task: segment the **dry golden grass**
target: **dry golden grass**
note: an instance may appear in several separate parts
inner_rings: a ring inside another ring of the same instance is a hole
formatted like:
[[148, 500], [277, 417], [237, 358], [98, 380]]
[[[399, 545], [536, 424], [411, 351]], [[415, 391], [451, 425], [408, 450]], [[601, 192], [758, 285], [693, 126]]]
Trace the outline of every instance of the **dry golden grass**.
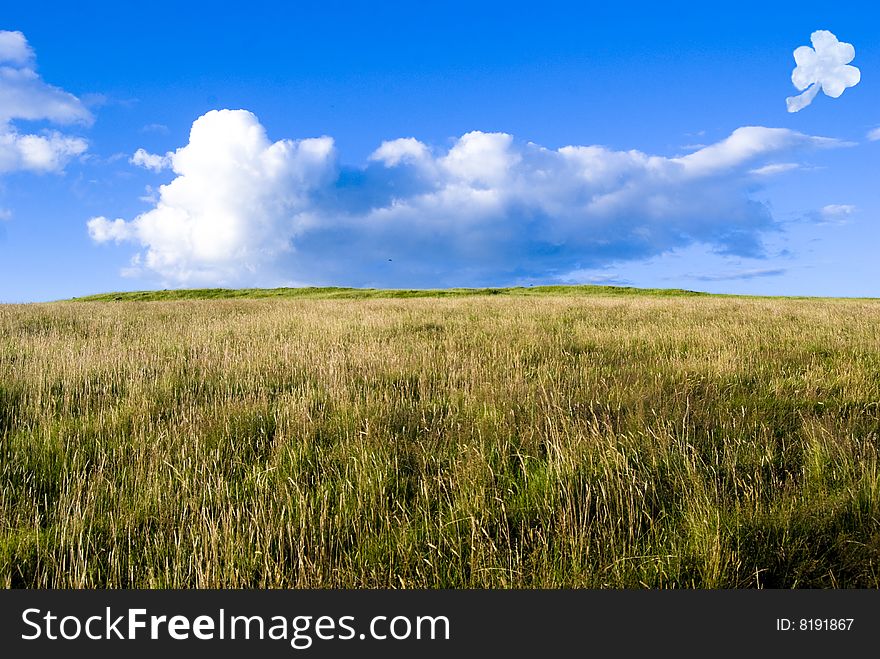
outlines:
[[260, 299], [57, 303], [0, 307], [0, 585], [39, 587], [641, 587], [880, 586], [880, 409], [880, 303], [867, 301], [625, 296], [511, 296], [480, 295], [445, 299]]

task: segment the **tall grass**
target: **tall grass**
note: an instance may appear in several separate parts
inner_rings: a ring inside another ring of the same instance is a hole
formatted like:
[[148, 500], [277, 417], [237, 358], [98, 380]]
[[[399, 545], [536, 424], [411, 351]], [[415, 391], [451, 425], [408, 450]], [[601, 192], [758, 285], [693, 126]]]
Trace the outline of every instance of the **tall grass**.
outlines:
[[880, 587], [880, 302], [688, 297], [541, 295], [487, 295], [401, 299], [235, 299], [0, 306], [0, 583], [8, 587]]

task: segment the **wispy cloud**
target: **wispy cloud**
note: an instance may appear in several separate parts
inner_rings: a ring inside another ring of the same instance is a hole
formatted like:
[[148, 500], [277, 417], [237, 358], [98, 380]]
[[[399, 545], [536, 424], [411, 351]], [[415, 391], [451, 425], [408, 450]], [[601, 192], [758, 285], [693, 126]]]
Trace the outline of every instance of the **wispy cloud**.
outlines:
[[871, 141], [876, 141], [880, 140], [880, 127], [878, 127], [873, 129], [867, 133], [867, 139]]
[[188, 144], [163, 157], [142, 152], [141, 164], [169, 165], [175, 178], [158, 189], [154, 207], [130, 221], [97, 217], [89, 221], [89, 232], [96, 242], [130, 241], [142, 247], [139, 268], [172, 283], [236, 283], [287, 280], [368, 285], [448, 285], [505, 282], [540, 273], [552, 278], [555, 273], [601, 269], [611, 263], [646, 258], [694, 243], [710, 244], [717, 252], [747, 256], [762, 255], [762, 234], [777, 228], [768, 208], [750, 196], [756, 182], [751, 172], [792, 151], [840, 146], [841, 142], [778, 128], [743, 127], [726, 138], [686, 156], [671, 157], [592, 146], [568, 146], [553, 150], [500, 133], [468, 132], [446, 149], [436, 149], [411, 137], [383, 142], [362, 167], [340, 166], [332, 137], [270, 141], [258, 119], [248, 111], [212, 111], [194, 122]]
[[771, 163], [755, 169], [750, 170], [750, 173], [759, 176], [770, 176], [783, 173], [801, 168], [801, 165], [797, 163]]
[[139, 131], [143, 133], [166, 134], [170, 132], [168, 127], [166, 125], [159, 123], [151, 123], [142, 127]]
[[621, 285], [623, 286], [632, 285], [633, 282], [623, 277], [618, 273], [598, 273], [594, 271], [581, 269], [576, 269], [566, 273], [553, 277], [554, 280], [565, 284], [582, 284], [605, 285]]
[[801, 168], [801, 165], [795, 162], [775, 162], [752, 170], [748, 173], [758, 176], [772, 176], [776, 174], [783, 174], [790, 171]]
[[741, 280], [748, 280], [758, 278], [778, 276], [785, 274], [788, 270], [785, 268], [764, 268], [760, 269], [746, 269], [716, 273], [691, 274], [683, 275], [683, 278], [688, 279], [707, 282], [711, 282]]

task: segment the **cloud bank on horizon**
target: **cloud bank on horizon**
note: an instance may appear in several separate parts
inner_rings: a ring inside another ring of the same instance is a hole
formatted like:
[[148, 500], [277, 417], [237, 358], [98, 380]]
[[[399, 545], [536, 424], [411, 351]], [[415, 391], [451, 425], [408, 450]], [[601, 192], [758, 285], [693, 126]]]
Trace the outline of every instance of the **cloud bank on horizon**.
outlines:
[[175, 178], [159, 188], [154, 206], [130, 221], [99, 216], [88, 220], [88, 231], [95, 242], [129, 242], [138, 246], [129, 274], [153, 274], [175, 285], [234, 284], [258, 282], [371, 285], [392, 285], [404, 278], [412, 285], [444, 286], [512, 281], [539, 273], [550, 277], [579, 269], [604, 266], [612, 262], [646, 258], [695, 243], [707, 244], [718, 252], [743, 256], [762, 255], [761, 235], [777, 228], [768, 208], [750, 194], [763, 178], [792, 169], [793, 163], [775, 161], [804, 149], [836, 147], [844, 143], [783, 128], [741, 127], [724, 139], [683, 156], [669, 157], [596, 146], [568, 146], [553, 150], [500, 133], [468, 132], [446, 149], [436, 149], [411, 137], [382, 142], [362, 167], [341, 166], [332, 137], [271, 141], [256, 116], [244, 110], [211, 111], [194, 121], [188, 144], [163, 156], [137, 150], [130, 162], [157, 172], [170, 169]]
[[808, 46], [800, 46], [793, 53], [796, 64], [791, 76], [792, 82], [797, 89], [804, 93], [786, 98], [788, 112], [795, 113], [810, 105], [821, 89], [828, 97], [839, 98], [847, 88], [852, 87], [859, 83], [861, 75], [858, 68], [848, 64], [855, 58], [855, 50], [852, 44], [840, 42], [834, 34], [826, 30], [817, 30], [811, 34], [812, 48]]
[[71, 159], [85, 152], [88, 145], [84, 139], [64, 134], [56, 130], [46, 130], [39, 134], [20, 134], [14, 124], [15, 120], [42, 121], [62, 125], [91, 125], [93, 116], [79, 99], [59, 88], [48, 84], [36, 73], [36, 55], [21, 31], [0, 31], [0, 173], [24, 170], [36, 172], [57, 172], [64, 168]]

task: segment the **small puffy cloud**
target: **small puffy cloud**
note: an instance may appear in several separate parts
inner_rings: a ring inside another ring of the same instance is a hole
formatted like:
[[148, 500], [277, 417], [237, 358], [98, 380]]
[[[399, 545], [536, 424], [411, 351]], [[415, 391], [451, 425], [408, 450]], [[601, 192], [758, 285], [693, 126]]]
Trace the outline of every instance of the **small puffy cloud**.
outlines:
[[73, 158], [85, 152], [87, 148], [87, 142], [81, 138], [68, 136], [55, 131], [48, 131], [41, 135], [26, 134], [22, 135], [9, 126], [4, 130], [0, 129], [0, 173], [22, 170], [37, 172], [59, 172]]
[[867, 138], [871, 141], [876, 141], [880, 140], [880, 127], [873, 129], [867, 133]]
[[840, 97], [846, 88], [855, 86], [860, 80], [860, 72], [858, 68], [848, 64], [855, 58], [855, 50], [852, 44], [840, 42], [834, 34], [826, 30], [819, 30], [812, 33], [811, 40], [813, 47], [805, 46], [798, 47], [794, 52], [796, 67], [792, 73], [791, 80], [795, 87], [804, 93], [786, 98], [787, 110], [792, 113], [797, 112], [811, 104], [820, 89], [828, 96], [834, 98]]
[[95, 241], [100, 243], [113, 241], [118, 243], [129, 239], [133, 236], [130, 225], [122, 219], [118, 219], [111, 221], [101, 215], [90, 219], [87, 223], [87, 227], [90, 237]]
[[139, 148], [129, 160], [130, 163], [155, 172], [159, 172], [171, 166], [171, 154], [161, 155], [149, 153], [144, 148]]
[[11, 219], [12, 217], [12, 212], [8, 209], [0, 208], [0, 221], [7, 221]]
[[850, 204], [831, 204], [823, 207], [821, 211], [825, 217], [842, 217], [849, 216], [857, 210], [855, 206]]
[[843, 143], [786, 129], [743, 127], [724, 139], [682, 158], [574, 144], [553, 150], [500, 133], [468, 132], [443, 151], [408, 137], [382, 143], [362, 167], [339, 165], [331, 137], [271, 141], [256, 116], [243, 110], [210, 112], [194, 122], [188, 144], [165, 156], [176, 178], [156, 190], [150, 209], [129, 221], [92, 218], [88, 230], [96, 242], [131, 241], [140, 247], [136, 268], [175, 284], [236, 284], [287, 281], [387, 286], [491, 285], [539, 276], [551, 280], [577, 273], [584, 276], [615, 263], [651, 257], [700, 242], [720, 253], [754, 257], [762, 255], [761, 235], [778, 227], [767, 207], [751, 197], [757, 183], [753, 172], [776, 165], [781, 157], [801, 150], [839, 146]]
[[21, 170], [40, 172], [60, 171], [72, 158], [81, 154], [87, 149], [87, 142], [81, 138], [66, 135], [54, 130], [47, 130], [39, 134], [21, 134], [14, 125], [15, 120], [44, 121], [56, 124], [90, 124], [93, 118], [90, 112], [78, 98], [59, 88], [45, 83], [35, 71], [35, 54], [21, 32], [0, 31], [0, 173]]
[[855, 205], [849, 204], [830, 204], [824, 206], [811, 216], [816, 221], [823, 224], [844, 224], [848, 223], [852, 215], [856, 213], [858, 209]]
[[430, 151], [426, 145], [414, 138], [410, 137], [397, 139], [383, 142], [380, 147], [371, 154], [369, 160], [383, 163], [386, 167], [394, 167], [401, 163], [410, 164], [424, 163], [430, 158]]

